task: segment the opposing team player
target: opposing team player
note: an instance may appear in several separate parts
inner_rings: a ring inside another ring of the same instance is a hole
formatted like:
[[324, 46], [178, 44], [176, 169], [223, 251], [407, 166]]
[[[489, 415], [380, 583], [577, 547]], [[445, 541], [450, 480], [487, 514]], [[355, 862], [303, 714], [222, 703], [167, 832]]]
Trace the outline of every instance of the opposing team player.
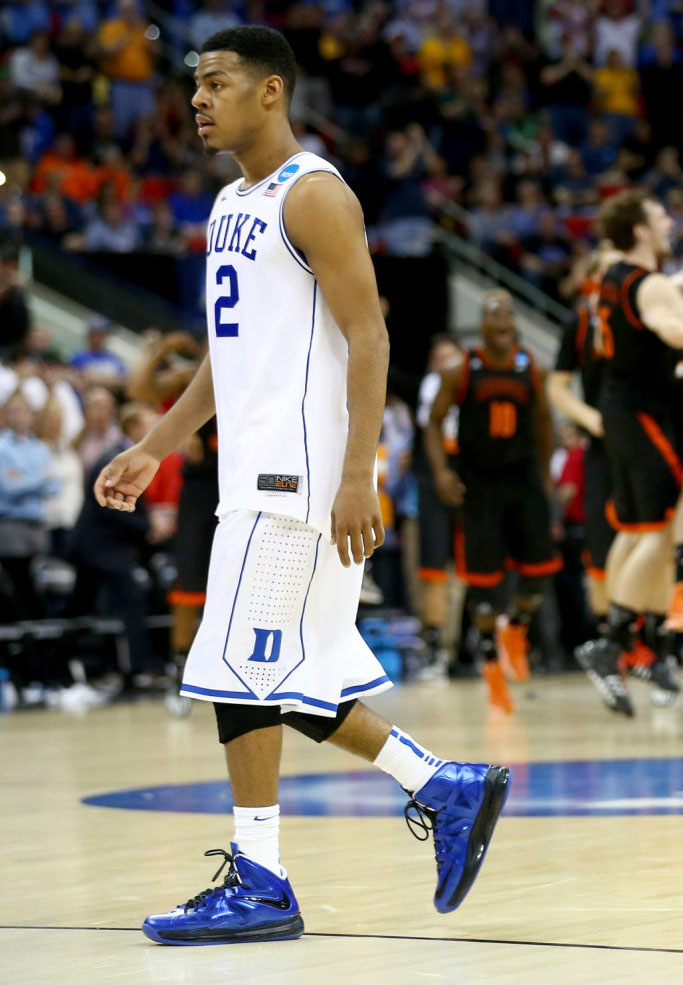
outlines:
[[618, 533], [609, 554], [607, 566], [609, 628], [607, 637], [577, 649], [577, 658], [610, 709], [631, 716], [635, 711], [618, 666], [621, 654], [633, 650], [633, 627], [640, 612], [650, 612], [663, 623], [670, 588], [671, 522], [683, 477], [683, 467], [675, 449], [669, 400], [674, 348], [683, 349], [683, 298], [679, 289], [664, 275], [657, 272], [659, 261], [670, 253], [671, 218], [648, 191], [633, 188], [608, 199], [599, 217], [605, 234], [624, 255], [602, 277], [598, 310], [601, 346], [607, 369], [600, 404], [613, 485], [613, 498], [608, 505], [608, 517]]
[[[605, 515], [605, 508], [612, 491], [609, 463], [604, 445], [602, 416], [598, 408], [604, 372], [601, 334], [597, 329], [600, 280], [606, 269], [620, 258], [620, 254], [606, 241], [596, 252], [590, 278], [594, 288], [578, 303], [575, 315], [563, 335], [554, 370], [548, 377], [548, 393], [551, 403], [562, 413], [574, 421], [590, 435], [586, 456], [586, 487], [585, 491], [587, 567], [591, 605], [601, 636], [606, 632], [607, 614], [607, 596], [605, 578], [607, 555], [615, 534]], [[572, 387], [576, 373], [580, 376], [582, 395], [578, 395]]]
[[378, 765], [410, 792], [412, 806], [433, 825], [438, 872], [435, 905], [442, 913], [458, 907], [477, 874], [509, 786], [508, 768], [444, 762], [357, 700], [390, 687], [390, 682], [354, 626], [364, 561], [384, 539], [372, 473], [383, 414], [388, 346], [359, 204], [332, 165], [298, 146], [286, 117], [296, 75], [293, 53], [280, 33], [257, 26], [221, 31], [206, 41], [198, 62], [194, 100], [199, 134], [208, 153], [232, 151], [245, 176], [218, 193], [207, 230], [207, 308], [210, 351], [185, 393], [144, 441], [113, 460], [97, 480], [95, 491], [99, 504], [131, 511], [164, 456], [217, 412], [220, 497], [203, 620], [187, 660], [182, 693], [213, 702], [234, 796], [235, 838], [230, 851], [213, 850], [229, 867], [223, 882], [167, 912], [146, 918], [143, 929], [149, 938], [168, 945], [290, 939], [304, 933], [298, 904], [279, 858], [278, 784], [283, 722], [318, 741], [327, 740]]
[[[551, 541], [549, 505], [543, 482], [548, 485], [548, 467], [552, 443], [552, 426], [541, 373], [529, 351], [517, 345], [513, 301], [507, 290], [495, 290], [487, 292], [483, 305], [481, 329], [484, 344], [466, 352], [462, 365], [442, 373], [442, 384], [433, 404], [426, 440], [437, 489], [446, 503], [463, 503], [463, 529], [455, 549], [458, 574], [469, 586], [468, 595], [479, 637], [479, 648], [490, 703], [509, 712], [514, 707], [500, 663], [495, 638], [496, 620], [501, 608], [500, 588], [508, 565], [519, 571], [519, 582], [508, 626], [501, 640], [518, 680], [528, 677], [526, 629], [542, 598], [542, 579], [562, 566]], [[459, 405], [459, 473], [448, 467], [441, 439], [441, 425], [453, 404]]]

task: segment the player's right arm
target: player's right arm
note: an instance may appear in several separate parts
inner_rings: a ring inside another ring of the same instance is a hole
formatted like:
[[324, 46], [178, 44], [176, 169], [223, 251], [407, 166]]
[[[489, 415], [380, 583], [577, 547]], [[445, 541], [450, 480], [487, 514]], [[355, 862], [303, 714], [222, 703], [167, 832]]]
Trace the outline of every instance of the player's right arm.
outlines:
[[596, 408], [592, 407], [579, 397], [572, 389], [574, 374], [568, 371], [554, 370], [548, 374], [547, 385], [547, 393], [550, 403], [565, 416], [572, 420], [595, 437], [602, 437], [604, 432], [601, 414]]
[[683, 349], [683, 294], [673, 281], [664, 274], [653, 273], [643, 279], [638, 289], [636, 298], [640, 316], [645, 325], [654, 332], [668, 345], [677, 349]]
[[135, 509], [135, 503], [154, 477], [161, 461], [204, 425], [216, 413], [210, 359], [208, 353], [185, 392], [142, 441], [117, 456], [100, 472], [94, 487], [94, 493], [98, 503], [109, 508], [131, 512]]
[[440, 497], [449, 505], [460, 505], [463, 501], [465, 488], [456, 472], [449, 467], [443, 443], [442, 425], [460, 389], [464, 371], [462, 365], [444, 371], [441, 375], [441, 385], [432, 405], [429, 421], [424, 434], [425, 448], [431, 465], [435, 486]]

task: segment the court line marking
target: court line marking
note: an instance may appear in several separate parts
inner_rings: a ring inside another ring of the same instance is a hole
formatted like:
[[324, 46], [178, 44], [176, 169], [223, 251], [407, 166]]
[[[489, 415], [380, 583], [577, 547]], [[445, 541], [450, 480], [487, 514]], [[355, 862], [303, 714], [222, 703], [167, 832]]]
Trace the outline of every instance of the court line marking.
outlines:
[[[504, 940], [500, 939], [398, 935], [338, 933], [332, 932], [307, 932], [303, 936], [314, 937], [356, 939], [400, 940], [411, 941], [469, 943], [548, 947], [637, 952], [683, 954], [683, 948], [660, 948], [656, 947], [557, 942]], [[5, 925], [0, 925], [0, 930], [40, 930], [140, 932], [140, 927], [108, 927]]]

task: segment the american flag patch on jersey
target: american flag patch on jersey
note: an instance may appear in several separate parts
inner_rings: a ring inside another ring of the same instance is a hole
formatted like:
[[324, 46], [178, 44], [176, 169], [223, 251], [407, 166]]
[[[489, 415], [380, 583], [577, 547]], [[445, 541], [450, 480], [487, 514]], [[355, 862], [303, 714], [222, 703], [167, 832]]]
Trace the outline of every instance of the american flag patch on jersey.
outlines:
[[282, 186], [282, 185], [276, 182], [274, 182], [269, 184], [267, 188], [263, 194], [268, 197], [276, 197]]

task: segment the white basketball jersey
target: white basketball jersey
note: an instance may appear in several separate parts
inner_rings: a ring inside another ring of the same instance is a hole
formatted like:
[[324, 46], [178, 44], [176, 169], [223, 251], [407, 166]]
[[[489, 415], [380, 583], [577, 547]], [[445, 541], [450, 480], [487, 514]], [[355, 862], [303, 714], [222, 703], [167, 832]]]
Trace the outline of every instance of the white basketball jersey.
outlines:
[[208, 223], [206, 286], [208, 330], [219, 436], [219, 517], [235, 509], [261, 510], [295, 517], [329, 536], [331, 507], [340, 481], [348, 429], [348, 413], [346, 403], [347, 344], [331, 314], [309, 265], [288, 239], [283, 213], [287, 193], [298, 179], [311, 172], [325, 171], [341, 177], [335, 168], [317, 155], [300, 151], [260, 183], [244, 188], [242, 178], [222, 189], [216, 200]]

